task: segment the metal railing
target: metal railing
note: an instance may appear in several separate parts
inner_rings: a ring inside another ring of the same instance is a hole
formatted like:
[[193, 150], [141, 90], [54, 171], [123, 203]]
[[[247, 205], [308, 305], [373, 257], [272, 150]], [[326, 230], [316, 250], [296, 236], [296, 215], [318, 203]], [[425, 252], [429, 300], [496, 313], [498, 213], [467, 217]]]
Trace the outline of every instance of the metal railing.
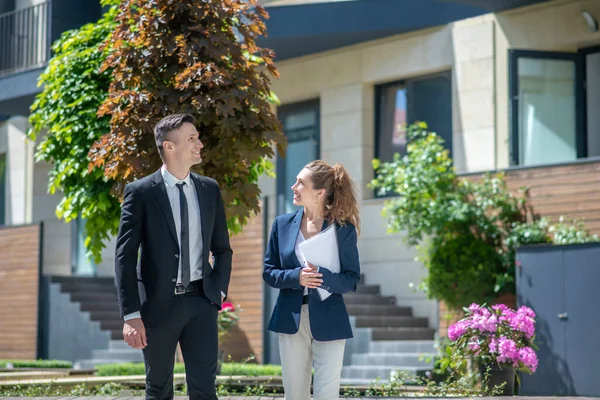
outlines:
[[48, 60], [50, 55], [51, 0], [47, 0], [31, 7], [0, 14], [0, 76], [42, 67]]

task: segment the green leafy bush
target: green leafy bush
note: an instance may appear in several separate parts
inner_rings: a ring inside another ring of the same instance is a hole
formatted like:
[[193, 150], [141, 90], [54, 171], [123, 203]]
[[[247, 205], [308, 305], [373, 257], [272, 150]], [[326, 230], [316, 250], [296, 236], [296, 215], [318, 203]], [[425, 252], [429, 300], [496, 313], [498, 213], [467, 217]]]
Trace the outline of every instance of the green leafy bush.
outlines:
[[[281, 367], [276, 365], [266, 365], [237, 363], [223, 363], [221, 371], [221, 375], [240, 376], [281, 376]], [[99, 365], [97, 368], [97, 375], [102, 376], [120, 376], [145, 375], [144, 363], [125, 363], [123, 364], [113, 364]], [[184, 363], [175, 363], [175, 373], [181, 373], [185, 372]]]
[[77, 385], [73, 387], [66, 387], [49, 384], [31, 385], [0, 386], [0, 397], [53, 397], [72, 396], [76, 397], [85, 396], [120, 396], [123, 389], [121, 385], [113, 383], [96, 386], [87, 386], [84, 384]]
[[0, 360], [0, 368], [7, 368], [9, 364], [14, 368], [72, 368], [72, 363], [68, 361], [56, 360]]
[[419, 286], [429, 297], [443, 300], [451, 309], [458, 310], [472, 303], [487, 303], [505, 293], [514, 293], [515, 251], [518, 246], [525, 244], [550, 243], [581, 243], [598, 240], [597, 236], [588, 234], [581, 222], [565, 223], [562, 219], [556, 226], [543, 219], [527, 220], [528, 208], [523, 193], [512, 194], [507, 188], [504, 174], [485, 174], [478, 182], [469, 177], [457, 177], [448, 150], [444, 148], [443, 139], [427, 129], [426, 123], [418, 123], [407, 127], [408, 141], [407, 154], [403, 156], [396, 154], [392, 162], [384, 163], [374, 160], [373, 165], [377, 174], [371, 185], [380, 196], [391, 193], [399, 195], [385, 202], [384, 214], [387, 218], [388, 232], [393, 233], [403, 232], [405, 240], [409, 245], [418, 245], [422, 260], [428, 269], [428, 275]]

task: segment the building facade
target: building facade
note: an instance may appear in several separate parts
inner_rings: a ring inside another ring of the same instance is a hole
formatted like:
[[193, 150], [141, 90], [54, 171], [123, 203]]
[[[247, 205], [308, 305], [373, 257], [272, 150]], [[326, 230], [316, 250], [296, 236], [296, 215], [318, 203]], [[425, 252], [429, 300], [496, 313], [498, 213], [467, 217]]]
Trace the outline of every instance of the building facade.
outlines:
[[[344, 165], [356, 181], [363, 223], [359, 246], [362, 270], [367, 284], [379, 286], [379, 294], [394, 299], [394, 304], [405, 307], [432, 328], [441, 327], [439, 304], [414, 289], [427, 272], [415, 259], [416, 251], [402, 243], [402, 235], [388, 235], [381, 211], [386, 198], [378, 198], [367, 185], [373, 177], [372, 159], [390, 160], [394, 152], [404, 152], [407, 140], [401, 124], [423, 119], [444, 138], [458, 172], [465, 175], [506, 169], [513, 184], [539, 185], [535, 200], [545, 216], [584, 218], [591, 231], [600, 232], [600, 210], [595, 205], [600, 182], [596, 176], [600, 151], [600, 120], [597, 113], [600, 99], [600, 2], [593, 0], [518, 0], [504, 3], [481, 0], [420, 0], [414, 3], [395, 0], [360, 0], [343, 2], [276, 0], [263, 2], [271, 16], [268, 25], [270, 35], [260, 43], [276, 50], [280, 78], [272, 83], [281, 104], [276, 108], [289, 142], [286, 155], [276, 157], [277, 178], [260, 178], [263, 210], [241, 234], [233, 238], [234, 268], [230, 298], [244, 309], [239, 327], [234, 330], [228, 346], [237, 359], [252, 352], [262, 362], [277, 362], [276, 338], [265, 331], [276, 293], [262, 284], [262, 254], [274, 216], [294, 210], [290, 188], [303, 165], [314, 158]], [[46, 275], [90, 275], [112, 276], [114, 244], [109, 242], [101, 265], [93, 265], [85, 260], [81, 233], [83, 221], [66, 224], [53, 215], [59, 198], [46, 193], [49, 166], [33, 162], [34, 144], [26, 141], [28, 109], [39, 90], [35, 82], [49, 56], [44, 47], [64, 30], [98, 18], [101, 12], [99, 3], [61, 0], [36, 2], [0, 0], [0, 25], [10, 27], [0, 31], [0, 159], [4, 225], [18, 225], [44, 222], [42, 272]], [[16, 44], [22, 19], [43, 25], [21, 45]], [[24, 56], [13, 49], [28, 48]]]

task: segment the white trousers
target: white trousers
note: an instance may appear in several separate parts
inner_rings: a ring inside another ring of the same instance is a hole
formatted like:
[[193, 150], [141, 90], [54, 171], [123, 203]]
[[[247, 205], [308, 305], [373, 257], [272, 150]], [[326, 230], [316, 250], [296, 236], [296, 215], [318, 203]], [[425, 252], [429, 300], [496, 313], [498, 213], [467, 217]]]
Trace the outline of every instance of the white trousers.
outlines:
[[314, 400], [339, 400], [339, 394], [341, 373], [346, 340], [318, 341], [313, 338], [310, 329], [308, 305], [302, 305], [299, 331], [295, 334], [279, 334], [279, 345], [282, 368], [283, 381], [285, 396], [285, 400], [310, 400], [310, 391], [312, 366], [315, 369], [313, 387]]

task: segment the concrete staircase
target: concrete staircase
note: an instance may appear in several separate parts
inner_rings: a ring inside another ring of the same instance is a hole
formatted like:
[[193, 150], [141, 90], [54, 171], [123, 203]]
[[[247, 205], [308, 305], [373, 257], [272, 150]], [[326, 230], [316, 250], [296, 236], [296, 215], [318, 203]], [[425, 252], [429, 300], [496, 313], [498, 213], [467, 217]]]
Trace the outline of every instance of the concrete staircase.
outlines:
[[119, 315], [116, 289], [114, 278], [108, 277], [65, 277], [53, 276], [50, 281], [60, 284], [60, 292], [69, 294], [71, 301], [79, 304], [80, 311], [89, 314], [89, 320], [99, 322], [101, 330], [109, 332], [111, 339], [107, 348], [96, 349], [92, 350], [92, 359], [78, 360], [74, 363], [82, 368], [92, 368], [101, 364], [131, 362], [143, 362], [142, 350], [133, 349], [123, 342], [122, 335], [123, 322]]
[[434, 339], [435, 329], [429, 327], [427, 319], [412, 316], [412, 308], [397, 306], [395, 296], [381, 296], [379, 285], [366, 285], [363, 275], [356, 292], [343, 295], [354, 329], [354, 338], [348, 340], [342, 373], [342, 384], [369, 384], [376, 380], [387, 381], [396, 375], [397, 371], [402, 371], [410, 376], [421, 374], [433, 368]]

